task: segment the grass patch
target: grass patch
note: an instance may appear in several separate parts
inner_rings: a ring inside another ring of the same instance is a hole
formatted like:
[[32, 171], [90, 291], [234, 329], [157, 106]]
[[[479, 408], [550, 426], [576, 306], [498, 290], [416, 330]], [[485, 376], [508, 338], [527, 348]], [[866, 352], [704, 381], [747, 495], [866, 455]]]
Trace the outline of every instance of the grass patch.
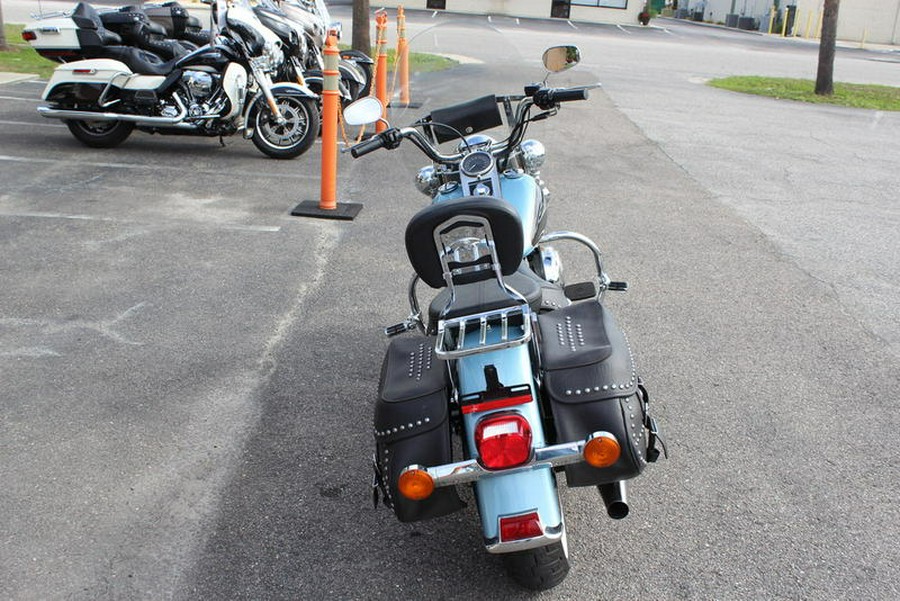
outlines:
[[[409, 52], [409, 70], [413, 73], [428, 73], [441, 71], [455, 66], [459, 63], [453, 59], [433, 54], [425, 53]], [[388, 69], [394, 69], [397, 59], [395, 50], [391, 49], [387, 51]]]
[[[426, 53], [409, 52], [409, 69], [411, 73], [421, 73], [441, 71], [455, 66], [459, 63], [452, 59], [438, 55]], [[396, 50], [389, 48], [387, 51], [387, 63], [389, 71], [394, 69], [397, 59], [396, 54]], [[370, 56], [375, 60], [376, 58], [376, 50], [373, 46]], [[343, 44], [339, 46], [342, 50], [351, 48]]]
[[815, 82], [810, 80], [775, 78], [750, 76], [736, 76], [709, 81], [709, 85], [722, 89], [776, 98], [823, 104], [830, 104], [849, 107], [890, 111], [900, 111], [900, 88], [896, 87], [861, 84], [834, 83], [834, 96], [822, 96], [814, 94]]
[[24, 28], [24, 25], [5, 24], [4, 29], [7, 41], [10, 47], [9, 51], [0, 52], [0, 71], [36, 74], [43, 78], [48, 78], [58, 64], [42, 57], [25, 42], [21, 39], [21, 33]]

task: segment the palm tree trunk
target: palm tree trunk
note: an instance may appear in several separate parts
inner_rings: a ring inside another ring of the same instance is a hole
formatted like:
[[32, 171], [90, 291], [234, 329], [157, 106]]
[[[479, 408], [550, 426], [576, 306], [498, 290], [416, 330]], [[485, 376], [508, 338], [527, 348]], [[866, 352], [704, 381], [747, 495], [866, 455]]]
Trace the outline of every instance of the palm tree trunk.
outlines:
[[370, 26], [370, 4], [369, 0], [354, 0], [353, 5], [352, 48], [370, 55], [372, 51], [371, 47]]
[[6, 39], [5, 29], [2, 11], [2, 0], [0, 0], [0, 51], [10, 50]]
[[833, 92], [833, 75], [836, 40], [836, 34], [839, 4], [840, 0], [825, 0], [819, 52], [819, 58], [815, 94], [820, 95], [831, 96]]

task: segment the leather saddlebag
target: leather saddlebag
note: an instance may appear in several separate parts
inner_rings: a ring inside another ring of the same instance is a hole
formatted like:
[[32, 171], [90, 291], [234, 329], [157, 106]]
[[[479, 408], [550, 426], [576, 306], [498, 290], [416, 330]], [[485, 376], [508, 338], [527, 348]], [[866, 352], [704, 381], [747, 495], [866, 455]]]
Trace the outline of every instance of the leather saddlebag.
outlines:
[[400, 521], [407, 522], [429, 519], [451, 513], [465, 506], [454, 487], [438, 487], [429, 498], [419, 501], [409, 500], [399, 494], [397, 484], [400, 473], [405, 467], [415, 464], [430, 467], [451, 463], [452, 455], [447, 364], [434, 355], [435, 338], [416, 335], [399, 337], [392, 340], [384, 359], [374, 420], [376, 447], [375, 465], [376, 483], [387, 505], [391, 507]]
[[595, 301], [587, 301], [539, 315], [540, 345], [544, 392], [550, 401], [558, 443], [582, 440], [595, 431], [605, 431], [614, 435], [621, 446], [621, 455], [617, 462], [608, 468], [595, 468], [584, 463], [567, 466], [565, 470], [568, 486], [590, 486], [625, 480], [639, 475], [647, 463], [649, 417], [645, 393], [637, 376], [630, 347], [624, 334], [615, 323], [610, 313]]

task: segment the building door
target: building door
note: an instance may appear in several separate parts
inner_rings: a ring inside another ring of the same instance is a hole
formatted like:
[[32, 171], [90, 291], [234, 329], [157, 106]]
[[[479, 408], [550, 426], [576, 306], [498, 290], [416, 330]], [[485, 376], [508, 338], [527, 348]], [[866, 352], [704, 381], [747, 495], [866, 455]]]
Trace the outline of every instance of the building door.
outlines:
[[556, 18], [563, 18], [568, 19], [570, 15], [570, 0], [553, 0], [551, 7], [551, 17]]
[[427, 0], [426, 7], [428, 9], [439, 9], [441, 10], [446, 9], [446, 0]]

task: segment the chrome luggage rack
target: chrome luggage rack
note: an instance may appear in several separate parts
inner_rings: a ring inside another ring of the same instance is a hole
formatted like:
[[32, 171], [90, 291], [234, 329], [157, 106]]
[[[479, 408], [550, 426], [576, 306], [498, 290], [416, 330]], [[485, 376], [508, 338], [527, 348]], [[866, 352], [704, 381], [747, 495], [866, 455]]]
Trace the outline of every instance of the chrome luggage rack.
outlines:
[[[526, 303], [495, 310], [451, 319], [442, 319], [438, 321], [435, 353], [440, 359], [450, 360], [475, 354], [494, 351], [514, 347], [527, 343], [532, 338], [532, 312]], [[499, 326], [500, 331], [499, 340], [489, 341], [491, 331]], [[479, 332], [477, 340], [466, 342], [466, 334], [475, 331]]]

